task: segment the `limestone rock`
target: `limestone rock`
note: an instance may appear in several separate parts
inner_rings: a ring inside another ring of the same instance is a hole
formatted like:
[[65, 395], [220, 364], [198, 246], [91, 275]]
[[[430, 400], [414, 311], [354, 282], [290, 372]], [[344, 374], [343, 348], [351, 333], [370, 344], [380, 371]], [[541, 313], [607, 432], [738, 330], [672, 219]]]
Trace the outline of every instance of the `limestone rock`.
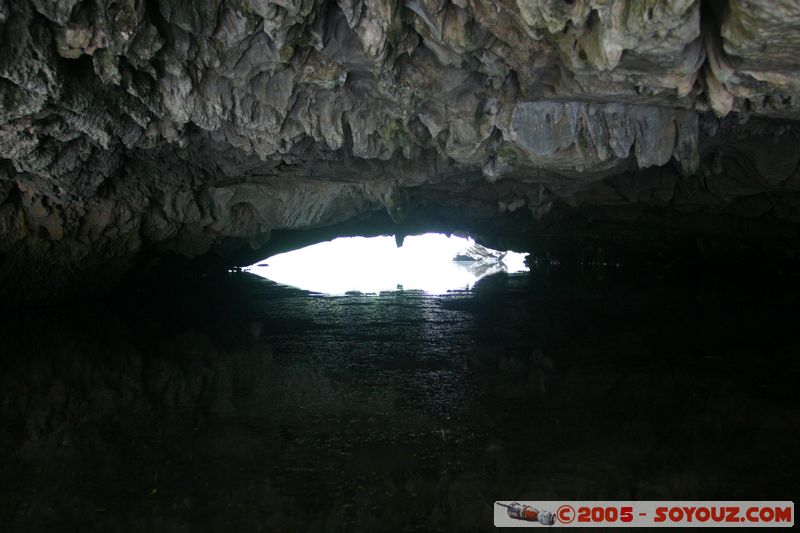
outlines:
[[408, 226], [407, 230], [472, 228], [487, 240], [510, 242], [524, 250], [553, 223], [565, 224], [573, 212], [619, 216], [624, 210], [660, 210], [655, 220], [689, 234], [727, 226], [684, 217], [685, 209], [718, 220], [749, 216], [785, 227], [772, 235], [791, 235], [800, 218], [796, 156], [800, 94], [800, 11], [792, 1], [734, 0], [706, 5], [697, 0], [576, 0], [572, 1], [514, 0], [281, 0], [32, 1], [0, 0], [0, 297], [12, 303], [108, 285], [152, 257], [183, 256], [239, 265], [268, 250], [279, 236], [398, 230], [382, 224]]

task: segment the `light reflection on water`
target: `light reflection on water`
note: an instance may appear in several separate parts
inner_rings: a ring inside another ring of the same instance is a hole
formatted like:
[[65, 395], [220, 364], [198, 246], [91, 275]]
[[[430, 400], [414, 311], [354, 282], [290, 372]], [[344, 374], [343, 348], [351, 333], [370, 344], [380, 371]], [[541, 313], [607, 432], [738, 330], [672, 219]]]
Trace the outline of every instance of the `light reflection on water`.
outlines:
[[343, 294], [350, 291], [373, 293], [400, 289], [419, 290], [434, 294], [440, 294], [452, 290], [468, 290], [483, 276], [503, 271], [511, 273], [527, 270], [524, 263], [525, 254], [509, 252], [502, 258], [502, 262], [454, 262], [453, 258], [475, 243], [470, 239], [436, 234], [406, 237], [402, 247], [398, 248], [392, 236], [366, 238], [362, 237], [341, 238], [271, 257], [248, 268], [250, 272], [279, 283], [325, 294]]
[[492, 502], [504, 495], [521, 500], [792, 499], [800, 466], [796, 434], [800, 413], [797, 288], [783, 279], [763, 277], [764, 287], [749, 287], [743, 277], [726, 281], [710, 276], [672, 283], [620, 271], [602, 279], [567, 274], [488, 276], [470, 292], [435, 295], [409, 291], [327, 297], [277, 285], [250, 274], [172, 280], [148, 294], [103, 306], [0, 314], [0, 531], [94, 530], [103, 531], [181, 530], [284, 531], [476, 531], [492, 527]]

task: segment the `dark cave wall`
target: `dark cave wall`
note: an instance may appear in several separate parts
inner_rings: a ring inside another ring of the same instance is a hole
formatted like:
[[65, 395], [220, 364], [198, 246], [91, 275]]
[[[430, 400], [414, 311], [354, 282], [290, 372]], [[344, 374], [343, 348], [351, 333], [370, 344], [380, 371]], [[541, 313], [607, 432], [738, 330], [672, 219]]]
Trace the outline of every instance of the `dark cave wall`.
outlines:
[[279, 250], [343, 234], [408, 234], [431, 230], [467, 232], [496, 247], [565, 253], [603, 243], [666, 253], [763, 252], [790, 259], [797, 247], [798, 73], [800, 9], [791, 1], [667, 2], [623, 0], [496, 2], [473, 0], [205, 1], [72, 0], [61, 2], [0, 0], [0, 298], [6, 306], [101, 294], [124, 277], [183, 258], [196, 268], [244, 265]]

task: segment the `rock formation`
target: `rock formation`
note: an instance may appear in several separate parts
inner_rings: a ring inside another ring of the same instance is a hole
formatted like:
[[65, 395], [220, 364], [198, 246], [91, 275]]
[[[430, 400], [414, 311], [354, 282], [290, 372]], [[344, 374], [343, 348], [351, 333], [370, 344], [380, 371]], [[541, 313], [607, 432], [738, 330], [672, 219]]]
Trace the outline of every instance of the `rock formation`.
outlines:
[[246, 265], [272, 252], [340, 234], [410, 233], [432, 229], [469, 232], [484, 243], [527, 250], [597, 239], [674, 249], [768, 249], [784, 256], [795, 252], [800, 216], [799, 132], [794, 121], [800, 113], [800, 8], [793, 0], [334, 0], [0, 0], [0, 297], [5, 304], [34, 303], [108, 288], [129, 272], [176, 256], [219, 265]]

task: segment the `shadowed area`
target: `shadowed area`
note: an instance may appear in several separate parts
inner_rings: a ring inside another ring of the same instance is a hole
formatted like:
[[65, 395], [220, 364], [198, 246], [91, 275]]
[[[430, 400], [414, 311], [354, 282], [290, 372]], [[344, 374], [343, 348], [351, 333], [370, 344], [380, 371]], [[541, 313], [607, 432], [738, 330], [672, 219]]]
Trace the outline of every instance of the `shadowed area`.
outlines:
[[192, 529], [468, 529], [491, 522], [492, 503], [500, 494], [519, 499], [789, 499], [796, 494], [800, 400], [797, 390], [797, 284], [789, 278], [699, 276], [673, 281], [605, 269], [567, 275], [553, 269], [526, 274], [488, 276], [472, 292], [437, 296], [402, 291], [375, 296], [324, 297], [281, 287], [250, 274], [236, 274], [164, 289], [108, 308], [3, 316], [0, 364], [0, 525], [9, 531], [72, 527], [91, 530]]

